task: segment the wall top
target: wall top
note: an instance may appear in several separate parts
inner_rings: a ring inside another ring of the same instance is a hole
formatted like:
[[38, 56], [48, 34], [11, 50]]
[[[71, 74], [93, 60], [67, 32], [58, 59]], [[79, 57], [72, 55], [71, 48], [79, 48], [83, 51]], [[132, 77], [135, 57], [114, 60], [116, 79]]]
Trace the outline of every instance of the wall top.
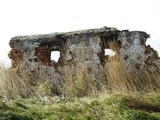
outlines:
[[85, 35], [92, 34], [102, 34], [110, 32], [108, 33], [114, 33], [116, 34], [120, 32], [121, 31], [116, 28], [112, 27], [107, 27], [105, 26], [101, 28], [92, 29], [78, 30], [79, 31], [65, 32], [57, 33], [57, 32], [49, 34], [45, 34], [33, 35], [21, 36], [17, 36], [12, 38], [11, 41], [17, 41], [21, 40], [19, 41], [26, 40], [33, 40], [44, 39], [48, 39], [52, 38], [53, 39], [55, 37], [60, 36], [67, 37], [75, 35], [82, 35], [87, 34]]

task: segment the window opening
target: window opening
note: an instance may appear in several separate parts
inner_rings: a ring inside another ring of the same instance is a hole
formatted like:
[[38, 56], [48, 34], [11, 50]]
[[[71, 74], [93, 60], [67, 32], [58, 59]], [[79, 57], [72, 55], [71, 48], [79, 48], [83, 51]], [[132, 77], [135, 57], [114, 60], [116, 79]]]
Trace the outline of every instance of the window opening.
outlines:
[[116, 52], [111, 49], [105, 49], [105, 56], [107, 56], [111, 57], [117, 54], [116, 53]]
[[50, 59], [56, 61], [54, 62], [58, 62], [58, 61], [60, 57], [60, 52], [58, 51], [51, 51], [51, 55]]

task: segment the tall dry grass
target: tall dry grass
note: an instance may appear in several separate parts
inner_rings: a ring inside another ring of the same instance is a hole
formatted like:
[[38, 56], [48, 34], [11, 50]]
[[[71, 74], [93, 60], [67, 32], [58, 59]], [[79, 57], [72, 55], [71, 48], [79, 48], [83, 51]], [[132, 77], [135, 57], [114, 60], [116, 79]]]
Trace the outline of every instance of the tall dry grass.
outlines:
[[[144, 67], [144, 69], [138, 70], [133, 71], [135, 72], [130, 72], [125, 65], [125, 61], [118, 55], [116, 55], [107, 59], [106, 58], [106, 63], [101, 73], [96, 73], [96, 67], [91, 67], [93, 68], [92, 72], [94, 72], [95, 70], [95, 74], [88, 74], [88, 67], [85, 65], [80, 66], [75, 68], [74, 66], [70, 65], [64, 67], [61, 71], [64, 81], [60, 84], [56, 86], [57, 85], [51, 85], [47, 84], [45, 80], [40, 82], [39, 81], [39, 80], [30, 75], [26, 73], [25, 69], [22, 67], [17, 70], [13, 69], [11, 69], [7, 70], [5, 67], [1, 66], [0, 69], [0, 95], [3, 96], [7, 96], [8, 98], [27, 97], [43, 94], [46, 95], [59, 95], [70, 97], [82, 97], [87, 96], [91, 97], [96, 96], [105, 92], [106, 93], [113, 93], [117, 92], [122, 93], [142, 93], [155, 92], [160, 91], [160, 78], [159, 74], [154, 73], [148, 68], [150, 67]], [[115, 43], [109, 43], [111, 49], [118, 52], [118, 51], [117, 47]], [[95, 76], [99, 76], [98, 78]]]
[[34, 81], [33, 77], [32, 77], [28, 74], [26, 72], [22, 67], [17, 70], [18, 69], [8, 69], [5, 67], [1, 65], [0, 68], [0, 95], [8, 98], [26, 97], [28, 97], [32, 95], [33, 93], [32, 94], [32, 90], [31, 88], [34, 83]]
[[109, 89], [112, 92], [116, 92], [116, 91], [124, 93], [131, 92], [139, 92], [143, 93], [148, 92], [156, 92], [160, 90], [160, 77], [157, 73], [153, 73], [147, 66], [143, 69], [139, 70], [128, 71], [128, 70], [125, 65], [123, 60], [121, 59], [118, 60], [120, 61], [115, 61], [113, 60], [111, 61], [106, 64], [107, 70], [107, 77]]
[[78, 71], [74, 70], [72, 70], [68, 67], [64, 69], [65, 75], [65, 81], [63, 84], [61, 93], [66, 96], [70, 97], [79, 96], [77, 97], [82, 97], [86, 96], [93, 97], [103, 93], [110, 93], [108, 94], [115, 93], [135, 93], [144, 93], [155, 92], [160, 91], [160, 76], [146, 68], [145, 68], [141, 70], [136, 70], [132, 72], [128, 71], [128, 70], [124, 63], [123, 58], [122, 60], [121, 56], [116, 55], [118, 56], [111, 57], [106, 63], [104, 68], [105, 72], [104, 74], [102, 70], [102, 72], [101, 77], [97, 79], [89, 74], [88, 75], [88, 70], [86, 66], [84, 66], [78, 69]]
[[117, 91], [121, 93], [134, 92], [138, 92], [142, 93], [149, 92], [156, 92], [160, 90], [160, 78], [159, 73], [153, 72], [150, 70], [150, 66], [144, 65], [143, 69], [141, 69], [137, 70], [137, 69], [130, 71], [127, 68], [125, 61], [122, 57], [123, 56], [118, 55], [119, 49], [115, 42], [110, 42], [108, 43], [110, 48], [111, 49], [117, 52], [118, 53], [114, 56], [107, 59], [106, 66], [107, 79], [110, 93], [111, 92], [117, 92]]
[[[96, 79], [94, 75], [88, 74], [88, 70], [87, 66], [82, 66], [77, 69], [78, 68], [74, 69], [76, 68], [71, 69], [70, 66], [65, 66], [67, 67], [63, 68], [64, 72], [64, 78], [65, 80], [63, 84], [62, 83], [62, 88], [63, 90], [61, 91], [64, 96], [71, 97], [81, 97], [88, 96], [92, 97], [93, 96], [97, 96], [101, 91], [106, 89], [107, 82], [105, 76], [101, 76], [101, 79]], [[93, 68], [96, 69], [98, 68]]]

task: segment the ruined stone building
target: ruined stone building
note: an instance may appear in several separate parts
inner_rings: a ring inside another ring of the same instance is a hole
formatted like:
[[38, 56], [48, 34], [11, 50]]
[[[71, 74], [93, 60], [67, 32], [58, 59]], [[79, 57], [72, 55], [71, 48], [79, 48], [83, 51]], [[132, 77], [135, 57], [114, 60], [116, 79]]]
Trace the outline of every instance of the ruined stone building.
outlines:
[[[114, 42], [116, 45], [116, 49], [114, 49], [116, 55], [121, 55], [124, 60], [126, 65], [129, 70], [135, 70], [142, 69], [145, 64], [153, 66], [160, 60], [156, 51], [148, 45], [146, 47], [146, 40], [150, 37], [147, 33], [139, 31], [133, 31], [123, 30], [121, 31], [115, 28], [104, 27], [99, 29], [91, 29], [71, 32], [63, 33], [57, 33], [42, 35], [20, 36], [12, 38], [10, 41], [11, 52], [10, 50], [9, 56], [12, 61], [12, 68], [17, 68], [22, 65], [27, 71], [37, 75], [39, 79], [46, 80], [50, 80], [56, 82], [60, 82], [63, 78], [64, 70], [70, 72], [74, 77], [75, 71], [79, 73], [79, 69], [85, 66], [87, 70], [88, 75], [99, 76], [104, 71], [104, 67], [109, 56], [105, 56], [105, 50], [110, 48], [109, 42]], [[52, 60], [51, 57], [52, 52], [59, 52], [60, 54], [58, 61]]]

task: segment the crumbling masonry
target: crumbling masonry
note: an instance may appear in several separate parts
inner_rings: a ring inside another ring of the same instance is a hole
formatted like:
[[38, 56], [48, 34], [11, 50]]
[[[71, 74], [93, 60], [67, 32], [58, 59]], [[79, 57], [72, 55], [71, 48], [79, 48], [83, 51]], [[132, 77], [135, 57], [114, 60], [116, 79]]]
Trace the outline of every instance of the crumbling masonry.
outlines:
[[[105, 27], [98, 29], [93, 29], [63, 33], [57, 33], [44, 35], [22, 36], [15, 37], [10, 40], [10, 44], [11, 50], [9, 56], [12, 61], [12, 68], [17, 68], [20, 66], [25, 66], [26, 71], [38, 76], [39, 79], [44, 80], [48, 80], [53, 81], [57, 83], [63, 80], [63, 70], [70, 71], [73, 75], [77, 71], [82, 67], [86, 66], [88, 71], [88, 75], [91, 75], [97, 77], [104, 71], [104, 67], [106, 63], [108, 56], [105, 56], [105, 49], [110, 49], [109, 42], [113, 42], [116, 43], [117, 49], [113, 51], [115, 51], [117, 55], [121, 55], [124, 60], [127, 67], [129, 71], [135, 70], [142, 69], [144, 65], [150, 66], [153, 71], [158, 71], [159, 69], [156, 63], [160, 63], [158, 55], [156, 51], [148, 45], [146, 47], [146, 41], [149, 36], [147, 33], [139, 31], [131, 31], [125, 30], [121, 31], [114, 28]], [[60, 57], [58, 62], [51, 60], [51, 52], [60, 51]]]

